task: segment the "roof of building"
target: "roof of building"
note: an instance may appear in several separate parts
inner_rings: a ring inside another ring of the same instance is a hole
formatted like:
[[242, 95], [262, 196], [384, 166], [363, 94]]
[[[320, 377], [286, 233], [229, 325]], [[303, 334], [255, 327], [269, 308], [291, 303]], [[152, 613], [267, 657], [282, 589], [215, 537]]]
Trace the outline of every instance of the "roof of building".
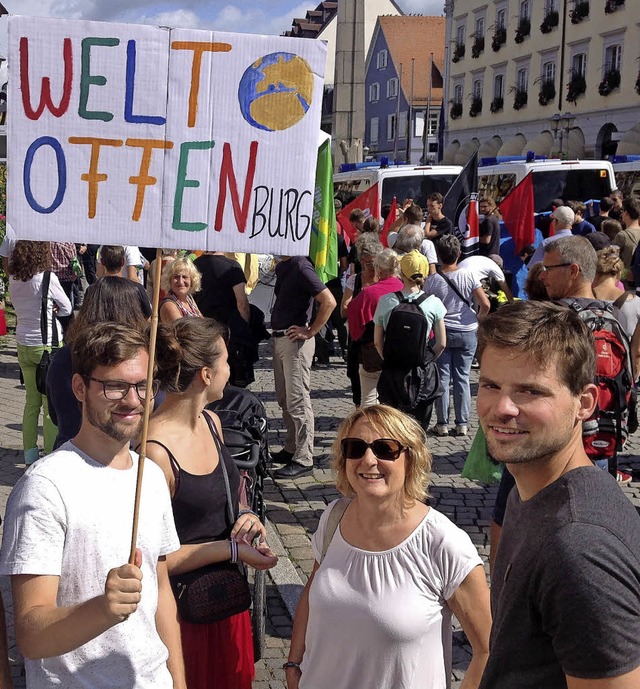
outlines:
[[401, 87], [408, 102], [411, 95], [411, 70], [412, 58], [415, 59], [414, 68], [413, 101], [416, 106], [427, 102], [429, 90], [429, 68], [432, 52], [434, 65], [432, 85], [432, 100], [440, 101], [443, 96], [444, 55], [445, 51], [445, 17], [435, 16], [382, 16], [377, 19], [386, 41], [389, 54], [393, 61], [396, 71], [400, 73], [400, 63], [403, 67]]
[[310, 38], [316, 38], [325, 27], [337, 13], [338, 2], [325, 0], [319, 3], [314, 10], [307, 10], [305, 18], [294, 18], [292, 22], [292, 28], [282, 34], [288, 36]]

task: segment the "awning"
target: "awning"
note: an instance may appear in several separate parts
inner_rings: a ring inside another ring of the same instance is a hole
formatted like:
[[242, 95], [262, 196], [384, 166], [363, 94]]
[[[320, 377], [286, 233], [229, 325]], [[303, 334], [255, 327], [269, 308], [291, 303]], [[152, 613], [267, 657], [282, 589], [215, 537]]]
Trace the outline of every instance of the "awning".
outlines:
[[520, 156], [527, 143], [525, 136], [521, 134], [518, 134], [507, 140], [502, 146], [498, 152], [498, 156]]
[[443, 165], [453, 165], [455, 160], [455, 156], [457, 152], [460, 148], [460, 143], [457, 139], [448, 144], [443, 153], [443, 157], [442, 162]]
[[640, 155], [640, 122], [624, 133], [617, 147], [616, 154], [621, 155]]
[[479, 139], [475, 138], [468, 141], [461, 146], [456, 153], [455, 156], [454, 164], [459, 165], [465, 165], [474, 153], [478, 150], [480, 144]]
[[533, 151], [537, 156], [540, 155], [549, 156], [553, 150], [554, 140], [551, 132], [547, 130], [542, 132], [527, 142], [524, 148], [521, 152], [522, 155], [526, 155], [529, 151]]
[[480, 159], [484, 157], [493, 157], [497, 156], [497, 154], [503, 143], [501, 137], [497, 135], [490, 138], [485, 140], [480, 146], [478, 150], [478, 158]]

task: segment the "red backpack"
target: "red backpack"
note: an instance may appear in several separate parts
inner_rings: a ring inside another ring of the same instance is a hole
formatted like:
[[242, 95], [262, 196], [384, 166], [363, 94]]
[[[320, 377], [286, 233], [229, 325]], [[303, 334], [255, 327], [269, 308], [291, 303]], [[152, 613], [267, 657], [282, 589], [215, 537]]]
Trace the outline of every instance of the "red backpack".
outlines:
[[[586, 307], [576, 301], [572, 301], [568, 305], [575, 310], [592, 332], [595, 340], [596, 364], [596, 377], [594, 381], [598, 388], [598, 397], [596, 409], [591, 418], [583, 423], [583, 442], [586, 453], [592, 459], [608, 459], [611, 473], [615, 473], [617, 466], [616, 455], [621, 451], [630, 432], [634, 432], [637, 428], [636, 401], [634, 390], [629, 338], [615, 317], [610, 303], [601, 301], [593, 301]], [[630, 417], [635, 428], [630, 428]]]

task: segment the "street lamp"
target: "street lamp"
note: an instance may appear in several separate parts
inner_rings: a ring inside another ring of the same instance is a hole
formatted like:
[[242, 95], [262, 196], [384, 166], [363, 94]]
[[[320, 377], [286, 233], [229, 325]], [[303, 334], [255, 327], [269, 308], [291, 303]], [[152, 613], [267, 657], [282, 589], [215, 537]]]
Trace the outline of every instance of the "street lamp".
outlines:
[[552, 116], [549, 120], [550, 127], [554, 137], [554, 140], [559, 138], [559, 157], [563, 158], [563, 141], [566, 136], [567, 144], [569, 133], [572, 128], [576, 118], [571, 112], [566, 112], [563, 114], [557, 113]]

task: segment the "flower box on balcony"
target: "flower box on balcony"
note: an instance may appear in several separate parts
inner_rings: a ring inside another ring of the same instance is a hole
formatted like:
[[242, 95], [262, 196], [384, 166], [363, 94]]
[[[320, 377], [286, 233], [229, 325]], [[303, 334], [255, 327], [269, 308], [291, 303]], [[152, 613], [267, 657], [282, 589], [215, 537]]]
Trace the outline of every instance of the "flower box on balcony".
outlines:
[[544, 34], [550, 33], [553, 29], [558, 26], [559, 22], [559, 12], [554, 10], [549, 12], [544, 18], [544, 19], [540, 26], [540, 31]]

